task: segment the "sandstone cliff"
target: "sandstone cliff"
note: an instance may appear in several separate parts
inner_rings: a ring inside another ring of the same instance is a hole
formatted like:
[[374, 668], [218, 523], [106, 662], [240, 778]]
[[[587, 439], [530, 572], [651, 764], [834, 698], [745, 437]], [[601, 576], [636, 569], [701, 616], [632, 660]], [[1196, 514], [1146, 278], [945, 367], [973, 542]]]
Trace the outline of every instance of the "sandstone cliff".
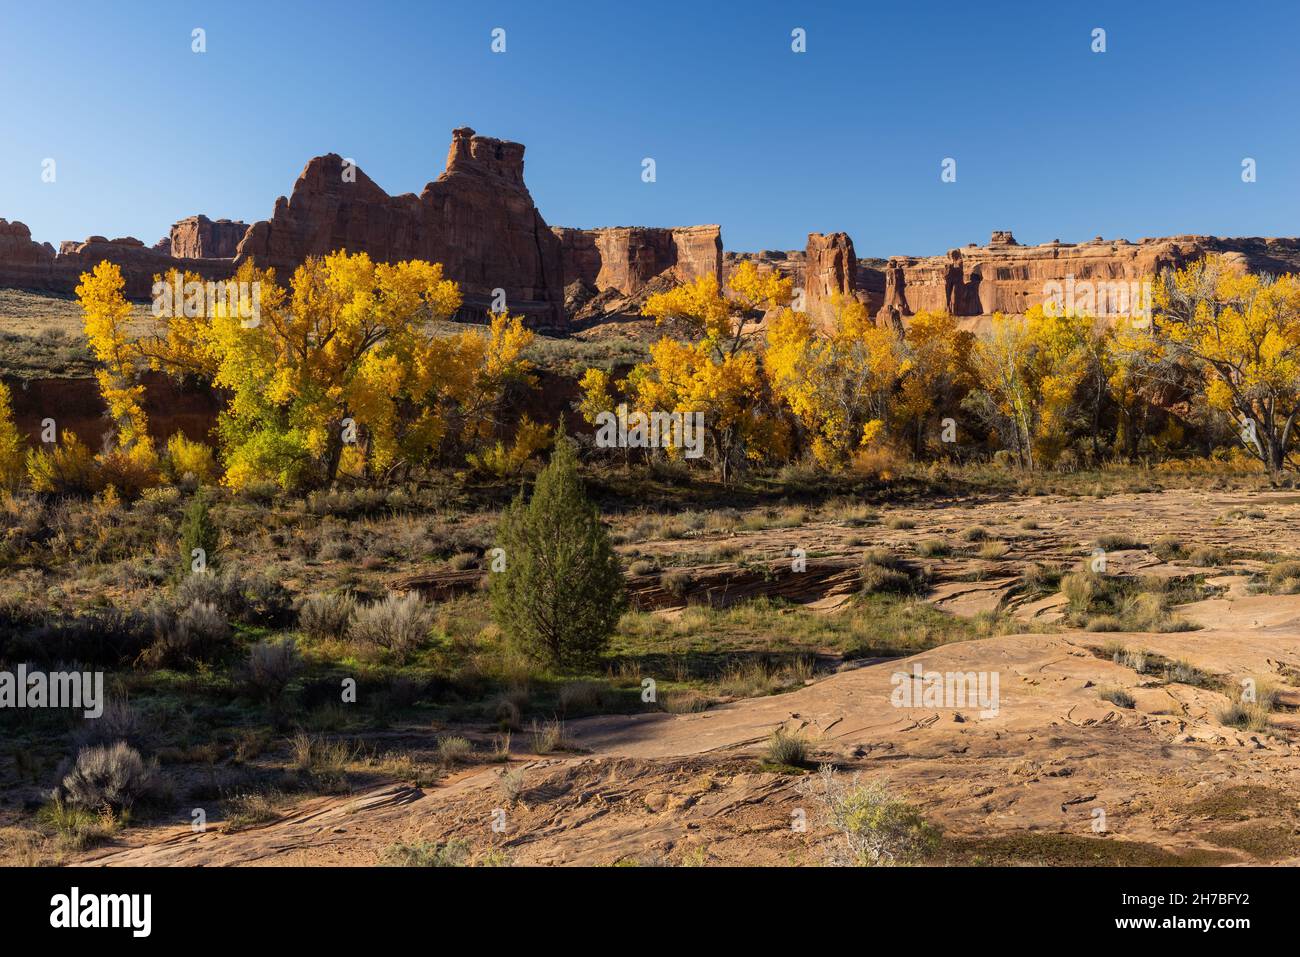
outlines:
[[248, 229], [248, 223], [226, 219], [212, 220], [202, 214], [181, 219], [171, 227], [169, 239], [158, 246], [166, 246], [165, 251], [174, 257], [203, 259], [212, 258], [234, 259], [239, 244]]
[[421, 259], [443, 263], [447, 276], [460, 282], [468, 314], [485, 314], [496, 288], [504, 289], [508, 310], [526, 315], [534, 326], [560, 328], [565, 324], [560, 243], [539, 214], [523, 181], [524, 145], [476, 135], [470, 128], [455, 129], [445, 171], [418, 195], [390, 196], [359, 169], [348, 165], [335, 153], [310, 160], [299, 177], [289, 198], [278, 198], [271, 219], [252, 224], [239, 245], [235, 264], [251, 258], [261, 265], [274, 267], [284, 278], [308, 256], [319, 256], [338, 249], [368, 253], [378, 261]]
[[564, 285], [579, 281], [601, 292], [612, 289], [626, 296], [636, 295], [652, 280], [668, 272], [676, 282], [687, 282], [707, 274], [721, 275], [722, 265], [722, 245], [720, 228], [717, 224], [677, 228], [625, 227], [582, 229], [556, 227], [552, 229], [560, 244]]
[[1223, 238], [1192, 235], [1142, 239], [1135, 243], [1122, 239], [1109, 241], [1098, 238], [1080, 244], [1054, 242], [1032, 246], [1020, 246], [1008, 231], [996, 231], [987, 247], [971, 245], [934, 257], [891, 257], [884, 267], [884, 298], [880, 314], [897, 320], [923, 310], [946, 310], [956, 316], [986, 316], [995, 312], [1020, 313], [1045, 301], [1050, 284], [1069, 281], [1094, 283], [1135, 283], [1155, 275], [1162, 268], [1182, 265], [1210, 253], [1227, 255], [1252, 272], [1300, 272], [1300, 239]]

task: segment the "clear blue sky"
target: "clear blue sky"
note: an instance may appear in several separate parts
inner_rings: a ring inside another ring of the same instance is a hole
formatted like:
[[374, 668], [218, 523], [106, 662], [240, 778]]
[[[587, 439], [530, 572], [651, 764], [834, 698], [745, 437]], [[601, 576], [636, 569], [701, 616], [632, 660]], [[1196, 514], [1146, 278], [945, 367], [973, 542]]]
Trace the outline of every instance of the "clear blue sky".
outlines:
[[[800, 248], [809, 231], [847, 230], [861, 255], [934, 254], [1011, 228], [1021, 242], [1202, 233], [1245, 235], [1300, 235], [1299, 2], [1282, 2], [815, 2], [387, 2], [3, 2], [0, 15], [0, 217], [25, 221], [41, 241], [133, 234], [151, 244], [185, 214], [261, 220], [312, 155], [333, 151], [352, 158], [390, 193], [417, 192], [440, 172], [454, 126], [526, 143], [526, 180], [548, 224], [574, 226], [721, 223], [727, 249]], [[1241, 183], [1242, 157], [1257, 160], [1258, 182]], [[957, 159], [957, 183], [940, 183], [940, 162]], [[1090, 52], [1092, 28], [1107, 30], [1107, 53]], [[807, 53], [790, 52], [794, 27], [807, 29]], [[641, 159], [656, 159], [658, 182], [641, 182]], [[506, 54], [489, 50], [493, 27], [506, 29]], [[191, 53], [193, 28], [206, 29], [207, 53]], [[41, 162], [56, 159], [57, 182], [41, 183]]]

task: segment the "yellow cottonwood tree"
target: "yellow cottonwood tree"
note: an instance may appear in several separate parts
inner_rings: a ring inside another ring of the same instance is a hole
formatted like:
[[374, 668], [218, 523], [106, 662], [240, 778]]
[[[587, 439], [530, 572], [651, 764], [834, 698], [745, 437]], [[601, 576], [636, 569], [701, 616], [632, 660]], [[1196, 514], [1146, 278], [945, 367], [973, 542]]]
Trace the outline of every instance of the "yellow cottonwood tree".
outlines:
[[245, 262], [232, 280], [259, 291], [255, 318], [219, 305], [203, 316], [173, 316], [162, 333], [140, 346], [156, 368], [200, 374], [230, 396], [219, 425], [226, 466], [225, 483], [235, 488], [268, 478], [284, 486], [327, 483], [337, 475], [347, 450], [350, 470], [365, 470], [375, 477], [399, 466], [428, 461], [449, 437], [470, 448], [491, 436], [499, 424], [495, 409], [509, 387], [533, 383], [522, 354], [534, 338], [517, 317], [495, 316], [486, 335], [473, 328], [449, 336], [437, 334], [432, 321], [450, 319], [462, 302], [457, 284], [443, 277], [441, 265], [420, 261], [376, 265], [366, 254], [335, 253], [305, 261], [295, 272], [290, 291], [276, 284], [274, 273]]
[[909, 426], [913, 432], [914, 451], [918, 456], [922, 450], [926, 420], [940, 408], [940, 403], [954, 399], [969, 386], [969, 356], [974, 337], [970, 332], [959, 329], [955, 318], [944, 311], [921, 311], [911, 317], [905, 331], [903, 343], [905, 367], [895, 404], [897, 416], [901, 424]]
[[725, 293], [712, 273], [647, 299], [643, 313], [661, 322], [669, 318], [684, 321], [698, 338], [688, 344], [664, 337], [651, 348], [650, 361], [638, 365], [628, 374], [626, 385], [634, 407], [641, 412], [700, 413], [703, 417], [708, 455], [726, 483], [740, 465], [785, 452], [789, 432], [773, 412], [770, 394], [756, 355], [745, 347], [752, 333], [746, 326], [758, 313], [790, 304], [794, 281], [772, 273], [762, 273], [748, 261], [731, 273]]
[[6, 384], [0, 381], [0, 491], [15, 491], [22, 481], [25, 471], [25, 451], [23, 439], [17, 429], [14, 419], [11, 394]]
[[875, 440], [885, 430], [893, 390], [908, 364], [899, 338], [892, 329], [875, 325], [863, 303], [836, 298], [832, 303], [833, 319], [830, 330], [820, 332], [805, 313], [785, 310], [769, 324], [763, 367], [776, 395], [784, 401], [810, 436], [812, 453], [819, 463], [830, 466], [843, 464], [853, 452]]
[[99, 484], [110, 485], [131, 496], [157, 481], [158, 457], [148, 430], [147, 417], [143, 408], [144, 386], [137, 381], [136, 352], [130, 345], [125, 329], [132, 307], [123, 294], [125, 283], [117, 264], [102, 260], [90, 273], [82, 274], [76, 292], [84, 317], [84, 328], [92, 350], [99, 363], [96, 379], [115, 431], [116, 446], [96, 456]]
[[1274, 277], [1239, 272], [1222, 257], [1208, 256], [1181, 269], [1163, 271], [1156, 284], [1151, 334], [1165, 352], [1192, 365], [1203, 376], [1205, 403], [1234, 420], [1243, 446], [1262, 461], [1275, 481], [1289, 465], [1296, 441], [1296, 424], [1300, 414], [1300, 278], [1293, 275]]

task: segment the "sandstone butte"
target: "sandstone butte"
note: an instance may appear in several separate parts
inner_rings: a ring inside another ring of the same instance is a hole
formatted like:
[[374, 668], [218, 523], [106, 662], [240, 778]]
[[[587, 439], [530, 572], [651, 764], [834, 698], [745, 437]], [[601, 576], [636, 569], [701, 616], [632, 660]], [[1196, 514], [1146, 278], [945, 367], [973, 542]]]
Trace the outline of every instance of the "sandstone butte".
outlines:
[[71, 293], [82, 273], [104, 259], [121, 265], [131, 298], [148, 299], [155, 274], [174, 268], [188, 269], [210, 279], [222, 279], [248, 258], [287, 277], [306, 258], [339, 249], [367, 253], [379, 261], [418, 259], [440, 262], [465, 293], [461, 319], [482, 319], [497, 289], [504, 290], [507, 306], [537, 328], [561, 332], [576, 318], [593, 321], [636, 310], [638, 296], [713, 272], [725, 276], [743, 260], [792, 277], [803, 292], [806, 311], [824, 323], [836, 296], [857, 298], [882, 321], [900, 324], [917, 311], [944, 309], [961, 318], [1020, 312], [1043, 301], [1050, 284], [1066, 282], [1135, 282], [1208, 253], [1226, 254], [1248, 271], [1300, 272], [1300, 238], [1243, 238], [1185, 235], [1132, 242], [1123, 239], [1021, 246], [1008, 231], [995, 231], [988, 246], [969, 245], [938, 256], [861, 259], [846, 232], [810, 233], [804, 251], [724, 252], [718, 224], [668, 228], [632, 226], [586, 229], [547, 226], [524, 182], [524, 145], [454, 129], [444, 171], [420, 192], [392, 196], [336, 153], [309, 160], [288, 197], [277, 198], [270, 218], [251, 224], [197, 215], [178, 220], [167, 237], [151, 247], [137, 239], [96, 236], [59, 246], [34, 241], [26, 224], [0, 219], [0, 286]]

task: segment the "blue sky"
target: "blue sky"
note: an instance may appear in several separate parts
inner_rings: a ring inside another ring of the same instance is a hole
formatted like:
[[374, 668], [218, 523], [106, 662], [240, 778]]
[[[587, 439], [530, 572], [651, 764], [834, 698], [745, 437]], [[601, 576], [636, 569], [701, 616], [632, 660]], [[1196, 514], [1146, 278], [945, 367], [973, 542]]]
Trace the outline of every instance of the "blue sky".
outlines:
[[[264, 219], [311, 156], [332, 151], [350, 156], [389, 193], [418, 192], [439, 173], [455, 126], [526, 143], [526, 180], [548, 224], [573, 226], [721, 223], [727, 249], [801, 248], [809, 231], [846, 230], [861, 255], [936, 254], [1010, 228], [1021, 242], [1204, 233], [1231, 235], [1300, 235], [1299, 3], [810, 2], [411, 2], [35, 3], [4, 0], [0, 19], [0, 217], [25, 221], [41, 241], [132, 234], [152, 244], [182, 215]], [[939, 165], [946, 156], [957, 160], [957, 182], [941, 183]], [[207, 53], [191, 53], [191, 30], [206, 29]], [[1242, 158], [1256, 159], [1258, 182], [1241, 182]], [[641, 182], [642, 158], [656, 159], [657, 183]], [[807, 30], [807, 53], [790, 51], [793, 28]], [[1107, 52], [1090, 52], [1093, 28], [1106, 29]], [[506, 53], [489, 50], [494, 27], [506, 29]], [[55, 183], [40, 181], [45, 158], [57, 162]]]

